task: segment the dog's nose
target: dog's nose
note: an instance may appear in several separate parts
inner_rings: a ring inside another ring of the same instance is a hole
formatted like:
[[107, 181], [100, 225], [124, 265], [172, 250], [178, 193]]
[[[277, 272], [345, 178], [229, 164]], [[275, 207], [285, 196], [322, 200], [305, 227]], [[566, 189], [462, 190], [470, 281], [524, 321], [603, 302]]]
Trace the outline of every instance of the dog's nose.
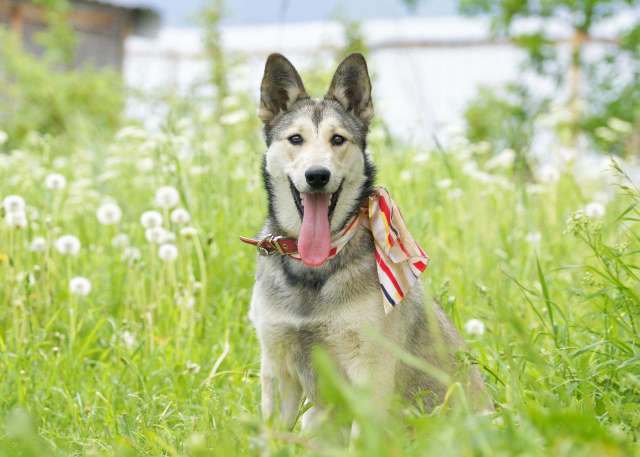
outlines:
[[305, 175], [306, 180], [309, 185], [312, 189], [320, 189], [326, 185], [329, 181], [331, 176], [331, 172], [327, 168], [318, 166], [314, 166], [306, 170]]

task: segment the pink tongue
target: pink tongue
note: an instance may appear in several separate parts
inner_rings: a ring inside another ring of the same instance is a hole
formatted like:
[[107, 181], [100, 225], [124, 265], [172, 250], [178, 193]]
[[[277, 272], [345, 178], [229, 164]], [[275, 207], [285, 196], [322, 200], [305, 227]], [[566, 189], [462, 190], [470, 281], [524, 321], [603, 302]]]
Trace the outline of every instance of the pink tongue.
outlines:
[[303, 219], [298, 241], [298, 250], [302, 260], [306, 265], [314, 267], [319, 266], [325, 262], [329, 255], [330, 249], [330, 229], [328, 213], [329, 209], [329, 194], [323, 193], [302, 193], [304, 209]]

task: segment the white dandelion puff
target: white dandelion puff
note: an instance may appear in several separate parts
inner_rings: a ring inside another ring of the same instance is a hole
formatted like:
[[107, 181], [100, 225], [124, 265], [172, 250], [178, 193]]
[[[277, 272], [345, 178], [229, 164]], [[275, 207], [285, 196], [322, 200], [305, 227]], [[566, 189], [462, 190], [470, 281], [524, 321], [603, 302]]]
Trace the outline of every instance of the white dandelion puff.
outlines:
[[584, 214], [588, 217], [592, 219], [597, 219], [603, 217], [605, 213], [605, 208], [603, 204], [599, 202], [592, 202], [585, 206], [584, 210]]
[[46, 240], [43, 236], [38, 236], [33, 238], [30, 244], [30, 251], [35, 252], [42, 252], [46, 250], [47, 244]]
[[98, 209], [96, 213], [97, 218], [100, 224], [105, 225], [112, 225], [116, 224], [121, 221], [122, 216], [122, 212], [119, 206], [115, 203], [111, 202], [108, 202], [101, 205]]
[[66, 178], [62, 175], [58, 173], [51, 173], [46, 176], [45, 181], [45, 187], [50, 190], [63, 190], [66, 186]]
[[5, 216], [5, 224], [10, 228], [15, 228], [17, 229], [26, 228], [28, 224], [27, 217], [25, 212], [8, 212]]
[[176, 206], [180, 201], [180, 197], [178, 191], [174, 187], [168, 186], [163, 186], [158, 188], [155, 195], [155, 202], [159, 207], [164, 208], [172, 208]]
[[156, 211], [145, 211], [141, 216], [140, 221], [143, 227], [147, 228], [147, 229], [161, 226], [163, 219], [162, 215]]
[[115, 236], [112, 239], [111, 243], [113, 247], [119, 248], [123, 248], [128, 246], [129, 244], [129, 236], [124, 233], [120, 233]]
[[195, 238], [197, 235], [197, 229], [191, 226], [188, 226], [181, 229], [180, 230], [180, 235], [186, 238]]
[[8, 134], [5, 132], [1, 130], [0, 131], [0, 145], [4, 144], [8, 139]]
[[126, 262], [135, 262], [141, 259], [142, 255], [141, 256], [141, 251], [137, 247], [129, 246], [124, 249], [122, 257], [122, 260]]
[[25, 200], [21, 197], [17, 195], [10, 195], [5, 197], [3, 201], [3, 206], [6, 213], [23, 213], [26, 207]]
[[477, 319], [470, 319], [465, 323], [464, 328], [466, 333], [473, 336], [480, 336], [484, 334], [485, 330], [485, 325], [481, 320]]
[[159, 247], [158, 251], [158, 255], [160, 259], [166, 262], [172, 262], [177, 258], [178, 254], [178, 250], [176, 246], [172, 244], [163, 244]]
[[189, 213], [186, 209], [182, 208], [175, 208], [171, 213], [171, 219], [174, 223], [182, 225], [187, 224], [191, 221], [191, 217]]
[[128, 331], [123, 331], [121, 334], [121, 338], [123, 343], [127, 349], [131, 349], [135, 346], [136, 342], [136, 338], [134, 334], [132, 332]]
[[162, 227], [153, 227], [153, 228], [145, 230], [145, 237], [149, 243], [162, 244], [170, 242], [175, 240], [175, 234], [167, 230]]
[[86, 296], [90, 293], [91, 289], [91, 282], [87, 278], [78, 276], [71, 279], [69, 283], [69, 290], [71, 294], [79, 296]]
[[77, 256], [81, 248], [81, 244], [80, 240], [76, 237], [72, 235], [64, 235], [56, 240], [55, 245], [56, 249], [63, 255], [68, 255]]
[[526, 235], [525, 240], [530, 244], [534, 246], [535, 246], [539, 245], [542, 237], [540, 232], [536, 231], [532, 232], [531, 232]]

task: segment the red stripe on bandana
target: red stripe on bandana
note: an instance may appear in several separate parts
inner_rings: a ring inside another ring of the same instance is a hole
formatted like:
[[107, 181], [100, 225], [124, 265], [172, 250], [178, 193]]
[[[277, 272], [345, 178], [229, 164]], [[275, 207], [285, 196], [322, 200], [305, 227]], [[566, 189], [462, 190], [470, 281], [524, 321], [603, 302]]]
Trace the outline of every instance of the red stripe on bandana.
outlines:
[[389, 279], [393, 285], [400, 297], [404, 299], [404, 294], [393, 273], [388, 266], [381, 257], [376, 248], [375, 257], [377, 262], [380, 267]]

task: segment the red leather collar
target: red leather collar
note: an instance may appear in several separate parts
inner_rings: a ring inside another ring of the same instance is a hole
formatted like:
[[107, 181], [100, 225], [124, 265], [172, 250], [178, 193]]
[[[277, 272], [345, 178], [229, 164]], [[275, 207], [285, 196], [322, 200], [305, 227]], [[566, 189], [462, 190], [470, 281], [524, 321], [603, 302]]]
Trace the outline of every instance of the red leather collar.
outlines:
[[294, 238], [287, 238], [270, 234], [259, 240], [244, 237], [240, 236], [240, 241], [257, 247], [260, 255], [267, 256], [277, 253], [283, 255], [297, 254], [297, 240]]

